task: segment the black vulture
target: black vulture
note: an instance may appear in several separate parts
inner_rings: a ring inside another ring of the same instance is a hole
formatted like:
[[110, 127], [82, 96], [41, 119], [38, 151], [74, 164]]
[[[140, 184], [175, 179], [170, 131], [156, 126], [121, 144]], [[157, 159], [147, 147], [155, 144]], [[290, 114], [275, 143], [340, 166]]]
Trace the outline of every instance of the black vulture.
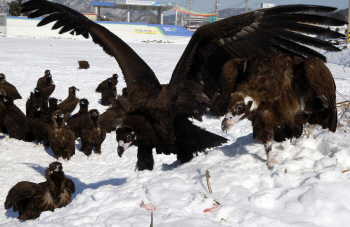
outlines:
[[52, 76], [50, 72], [50, 70], [45, 70], [44, 76], [39, 78], [37, 82], [37, 83], [36, 87], [41, 89], [45, 99], [48, 99], [50, 95], [54, 92], [55, 88], [55, 84], [53, 83]]
[[89, 102], [87, 99], [80, 99], [79, 104], [80, 108], [79, 111], [68, 119], [67, 124], [72, 130], [75, 134], [76, 139], [77, 138], [81, 136], [81, 132], [87, 118], [89, 118], [88, 112], [88, 108]]
[[0, 89], [3, 89], [6, 93], [7, 95], [12, 97], [14, 100], [18, 99], [22, 99], [22, 98], [18, 91], [16, 87], [10, 83], [6, 81], [6, 77], [5, 74], [1, 73], [0, 74]]
[[252, 57], [245, 59], [237, 59], [229, 61], [224, 65], [221, 76], [222, 100], [218, 103], [223, 103], [228, 106], [226, 115], [222, 123], [222, 130], [227, 132], [235, 122], [246, 118], [252, 122], [253, 130], [253, 138], [263, 143], [265, 151], [267, 155], [267, 166], [270, 170], [275, 161], [272, 152], [272, 144], [273, 140], [280, 142], [290, 138], [302, 136], [303, 130], [303, 125], [307, 123], [320, 125], [325, 129], [335, 132], [337, 125], [336, 92], [336, 88], [332, 74], [322, 61], [312, 57], [304, 59], [293, 55], [273, 55], [269, 56]]
[[54, 154], [58, 160], [62, 157], [63, 159], [68, 160], [75, 154], [75, 135], [73, 131], [68, 127], [70, 126], [65, 125], [65, 117], [63, 113], [59, 110], [57, 110], [57, 111], [53, 113], [52, 118], [51, 124], [52, 124], [48, 132], [48, 134], [49, 144]]
[[46, 147], [50, 146], [49, 145], [48, 134], [49, 130], [51, 127], [51, 121], [46, 118], [42, 117], [45, 113], [39, 105], [35, 105], [37, 106], [34, 106], [33, 114], [32, 118], [29, 118], [29, 123], [32, 132], [35, 137], [36, 141], [40, 146], [42, 140], [44, 145]]
[[95, 90], [97, 92], [102, 92], [110, 87], [110, 85], [108, 85], [107, 81], [109, 78], [112, 82], [111, 86], [114, 87], [117, 85], [118, 81], [118, 76], [119, 78], [118, 74], [113, 74], [112, 77], [108, 78], [100, 83]]
[[106, 136], [106, 130], [102, 128], [101, 127], [100, 120], [100, 116], [99, 112], [95, 109], [93, 109], [88, 112], [89, 117], [87, 118], [85, 122], [85, 126], [82, 130], [81, 135], [81, 140], [82, 144], [81, 151], [85, 151], [86, 156], [90, 156], [92, 152], [92, 148], [95, 147], [95, 151], [97, 154], [101, 154], [101, 146]]
[[9, 191], [4, 204], [5, 209], [10, 209], [12, 206], [14, 213], [18, 211], [19, 215], [18, 219], [24, 220], [37, 219], [43, 211], [52, 211], [57, 208], [66, 207], [71, 201], [71, 196], [75, 191], [75, 185], [73, 181], [65, 176], [61, 162], [52, 162], [45, 172], [46, 181], [39, 183], [35, 183], [27, 181], [22, 181], [13, 186]]
[[5, 107], [5, 111], [4, 126], [7, 128], [9, 135], [10, 138], [14, 138], [25, 141], [30, 142], [36, 139], [32, 132], [29, 124], [29, 120], [21, 110], [14, 104], [13, 99], [13, 98], [9, 96], [5, 96], [1, 99]]
[[33, 90], [35, 91], [30, 93], [30, 96], [26, 103], [26, 116], [30, 118], [33, 117], [33, 113], [36, 109], [36, 107], [37, 105], [41, 107], [41, 111], [46, 111], [48, 107], [48, 99], [44, 97], [44, 95], [41, 88], [36, 88]]
[[101, 105], [108, 106], [111, 104], [110, 98], [112, 100], [116, 98], [117, 92], [116, 87], [112, 85], [112, 79], [110, 78], [107, 79], [108, 88], [102, 91], [101, 94]]
[[59, 102], [58, 107], [65, 116], [66, 121], [69, 119], [70, 115], [75, 109], [79, 102], [79, 98], [76, 97], [76, 91], [80, 91], [74, 86], [68, 88], [68, 97], [60, 103]]
[[[304, 35], [304, 33], [326, 37], [344, 37], [344, 35], [327, 29], [323, 27], [317, 27], [309, 24], [317, 24], [331, 26], [343, 26], [345, 22], [335, 19], [313, 14], [333, 12], [337, 8], [330, 7], [307, 5], [288, 5], [259, 10], [231, 17], [209, 24], [202, 26], [194, 33], [173, 72], [169, 84], [163, 87], [159, 82], [153, 71], [135, 51], [116, 35], [104, 27], [93, 22], [74, 10], [60, 4], [42, 0], [31, 0], [23, 4], [22, 13], [30, 13], [28, 18], [34, 18], [49, 15], [38, 23], [39, 27], [55, 21], [54, 29], [61, 28], [60, 34], [70, 31], [70, 34], [81, 35], [87, 38], [91, 35], [93, 42], [101, 46], [106, 53], [115, 58], [121, 69], [127, 86], [128, 98], [131, 107], [117, 132], [119, 156], [130, 145], [138, 145], [138, 170], [153, 169], [152, 148], [156, 147], [167, 152], [176, 153], [181, 163], [189, 161], [195, 153], [203, 151], [207, 148], [219, 146], [225, 143], [227, 139], [209, 132], [194, 125], [188, 120], [189, 116], [200, 120], [208, 107], [211, 101], [220, 90], [220, 73], [225, 63], [230, 60], [270, 54], [294, 54], [301, 57], [316, 57], [326, 62], [324, 55], [306, 46], [312, 46], [331, 51], [341, 51], [336, 47], [325, 41]], [[181, 141], [184, 137], [178, 135], [184, 130], [177, 127], [177, 124], [187, 128], [184, 133], [202, 132], [195, 135], [187, 134], [187, 138], [192, 138], [191, 143], [199, 145], [187, 147]]]

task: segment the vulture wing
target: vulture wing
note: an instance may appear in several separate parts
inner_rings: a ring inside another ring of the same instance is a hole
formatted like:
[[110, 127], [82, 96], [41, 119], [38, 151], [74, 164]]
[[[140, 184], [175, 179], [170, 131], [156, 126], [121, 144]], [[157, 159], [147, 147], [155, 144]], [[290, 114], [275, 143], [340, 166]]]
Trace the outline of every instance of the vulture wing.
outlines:
[[[346, 22], [331, 18], [322, 16], [314, 15], [311, 13], [322, 13], [336, 10], [336, 8], [319, 6], [305, 5], [285, 5], [272, 8], [255, 11], [240, 15], [227, 18], [214, 23], [202, 26], [195, 32], [178, 63], [173, 73], [169, 86], [169, 98], [175, 103], [183, 109], [187, 107], [193, 106], [193, 100], [196, 100], [197, 106], [204, 101], [206, 95], [211, 100], [219, 90], [220, 86], [219, 76], [223, 66], [228, 60], [246, 58], [260, 55], [277, 54], [294, 54], [304, 57], [314, 57], [326, 62], [325, 56], [306, 46], [310, 46], [331, 51], [340, 51], [338, 48], [329, 43], [308, 35], [316, 35], [322, 37], [344, 37], [344, 35], [325, 28], [312, 25], [310, 24], [333, 26], [337, 26], [344, 25]], [[186, 103], [187, 97], [192, 95], [192, 101]]]
[[60, 34], [70, 31], [70, 34], [81, 35], [88, 39], [91, 34], [93, 42], [100, 45], [106, 53], [115, 58], [119, 65], [123, 73], [128, 89], [132, 89], [135, 84], [142, 83], [150, 83], [158, 89], [161, 90], [162, 88], [152, 69], [135, 53], [133, 49], [117, 36], [104, 27], [93, 22], [81, 14], [70, 8], [60, 4], [51, 2], [44, 0], [31, 0], [23, 4], [22, 12], [32, 12], [27, 18], [34, 18], [49, 15], [39, 22], [38, 26], [42, 26], [55, 21], [55, 23], [52, 29], [57, 29], [61, 27]]
[[5, 209], [10, 209], [8, 208], [13, 207], [14, 212], [17, 212], [18, 210], [23, 211], [26, 205], [25, 199], [27, 199], [34, 196], [35, 195], [39, 192], [44, 190], [41, 185], [34, 183], [26, 181], [22, 181], [13, 186], [8, 193], [5, 203], [4, 202]]

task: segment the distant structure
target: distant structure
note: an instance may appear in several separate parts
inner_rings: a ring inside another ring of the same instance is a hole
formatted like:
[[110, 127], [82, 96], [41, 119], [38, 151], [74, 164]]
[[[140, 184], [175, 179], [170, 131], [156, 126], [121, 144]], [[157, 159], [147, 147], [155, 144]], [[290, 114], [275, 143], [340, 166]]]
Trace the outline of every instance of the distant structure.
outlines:
[[261, 8], [270, 8], [275, 7], [275, 4], [271, 3], [261, 3]]
[[127, 9], [127, 22], [130, 22], [130, 11], [133, 10], [143, 10], [156, 11], [158, 12], [157, 19], [157, 24], [163, 24], [163, 12], [166, 11], [170, 10], [177, 4], [175, 3], [168, 2], [170, 3], [168, 3], [152, 1], [146, 1], [126, 0], [118, 0], [114, 2], [107, 2], [91, 1], [90, 0], [89, 5], [94, 7], [95, 9], [95, 13], [97, 16], [97, 20], [101, 19], [100, 18], [100, 8], [108, 8]]

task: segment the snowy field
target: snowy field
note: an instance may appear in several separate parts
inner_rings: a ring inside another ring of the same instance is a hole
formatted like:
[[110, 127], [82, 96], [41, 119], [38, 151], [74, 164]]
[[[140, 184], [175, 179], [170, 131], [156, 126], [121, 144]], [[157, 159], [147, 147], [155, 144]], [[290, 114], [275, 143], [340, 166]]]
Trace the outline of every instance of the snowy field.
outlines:
[[[70, 204], [66, 207], [42, 213], [38, 219], [23, 222], [16, 219], [19, 214], [0, 206], [0, 226], [70, 227], [75, 226], [88, 227], [148, 227], [151, 221], [151, 213], [140, 207], [141, 201], [157, 207], [153, 214], [154, 227], [175, 227], [262, 226], [277, 227], [350, 226], [350, 172], [341, 172], [350, 168], [350, 128], [346, 121], [350, 116], [348, 111], [339, 121], [343, 126], [334, 134], [318, 127], [312, 130], [309, 138], [292, 139], [291, 145], [274, 143], [273, 152], [278, 163], [272, 171], [267, 169], [265, 163], [266, 157], [262, 144], [252, 139], [252, 129], [250, 121], [245, 120], [239, 123], [227, 134], [222, 133], [220, 126], [222, 118], [204, 117], [204, 121], [195, 123], [229, 139], [229, 143], [211, 150], [194, 158], [191, 162], [181, 165], [177, 164], [175, 155], [157, 155], [154, 150], [155, 166], [153, 171], [135, 172], [137, 147], [129, 148], [120, 159], [117, 153], [117, 145], [115, 132], [108, 134], [102, 146], [102, 155], [93, 154], [89, 159], [79, 150], [81, 141], [76, 141], [76, 154], [67, 162], [63, 162], [64, 173], [76, 184], [76, 191]], [[121, 76], [117, 87], [118, 95], [125, 86], [118, 63], [90, 40], [50, 39], [0, 36], [0, 72], [5, 74], [9, 82], [16, 86], [23, 98], [14, 102], [25, 113], [25, 104], [39, 77], [43, 76], [46, 69], [50, 69], [56, 88], [52, 96], [64, 100], [68, 94], [68, 87], [75, 86], [81, 90], [76, 93], [79, 98], [87, 98], [90, 103], [89, 109], [97, 108], [101, 114], [107, 108], [99, 104], [101, 96], [94, 91], [98, 84], [116, 72]], [[0, 133], [0, 204], [4, 203], [9, 189], [20, 181], [44, 182], [44, 172], [50, 163], [56, 160], [50, 148], [38, 147], [33, 143], [10, 139]], [[168, 83], [172, 72], [186, 45], [189, 40], [178, 40], [171, 43], [145, 43], [140, 40], [129, 40], [128, 44], [151, 66], [161, 83]], [[350, 96], [350, 68], [344, 65], [350, 60], [350, 51], [346, 50], [340, 53], [326, 53], [328, 60], [327, 64], [335, 79], [337, 90], [342, 94]], [[86, 70], [78, 70], [78, 60], [87, 60], [92, 68]], [[210, 172], [210, 181], [213, 194], [209, 193], [206, 180], [206, 169]], [[337, 94], [337, 103], [345, 100]]]

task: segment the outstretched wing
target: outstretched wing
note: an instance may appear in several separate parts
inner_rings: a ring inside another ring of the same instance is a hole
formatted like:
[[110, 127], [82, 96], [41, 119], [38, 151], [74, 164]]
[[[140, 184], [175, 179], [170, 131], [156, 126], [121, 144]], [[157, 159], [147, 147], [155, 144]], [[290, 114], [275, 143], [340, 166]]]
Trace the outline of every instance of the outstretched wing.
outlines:
[[[195, 32], [186, 48], [173, 73], [169, 86], [170, 99], [184, 108], [185, 104], [193, 109], [193, 105], [201, 104], [206, 95], [211, 100], [220, 89], [220, 74], [223, 66], [228, 60], [245, 58], [262, 55], [275, 54], [294, 54], [304, 57], [314, 57], [326, 62], [325, 56], [306, 46], [319, 48], [331, 51], [340, 51], [338, 48], [327, 42], [308, 35], [316, 35], [322, 37], [344, 37], [344, 35], [330, 30], [323, 27], [314, 26], [314, 24], [318, 25], [337, 26], [344, 25], [346, 22], [331, 18], [312, 14], [313, 13], [321, 13], [334, 11], [337, 8], [319, 6], [305, 5], [285, 5], [272, 8], [260, 10], [236, 16], [230, 17], [214, 23], [202, 26]], [[189, 96], [187, 93], [191, 93], [193, 101], [186, 104], [182, 100]]]
[[91, 34], [93, 42], [100, 45], [106, 53], [115, 58], [119, 65], [123, 73], [128, 89], [132, 89], [135, 84], [142, 83], [150, 83], [158, 89], [161, 90], [162, 88], [152, 69], [134, 52], [132, 48], [127, 45], [124, 41], [104, 27], [93, 22], [81, 14], [70, 8], [60, 4], [46, 1], [47, 0], [32, 0], [24, 3], [21, 12], [32, 12], [27, 18], [34, 18], [49, 15], [39, 22], [37, 26], [42, 26], [55, 21], [52, 29], [62, 28], [58, 33], [62, 34], [69, 31], [71, 35], [81, 35], [88, 39]]

